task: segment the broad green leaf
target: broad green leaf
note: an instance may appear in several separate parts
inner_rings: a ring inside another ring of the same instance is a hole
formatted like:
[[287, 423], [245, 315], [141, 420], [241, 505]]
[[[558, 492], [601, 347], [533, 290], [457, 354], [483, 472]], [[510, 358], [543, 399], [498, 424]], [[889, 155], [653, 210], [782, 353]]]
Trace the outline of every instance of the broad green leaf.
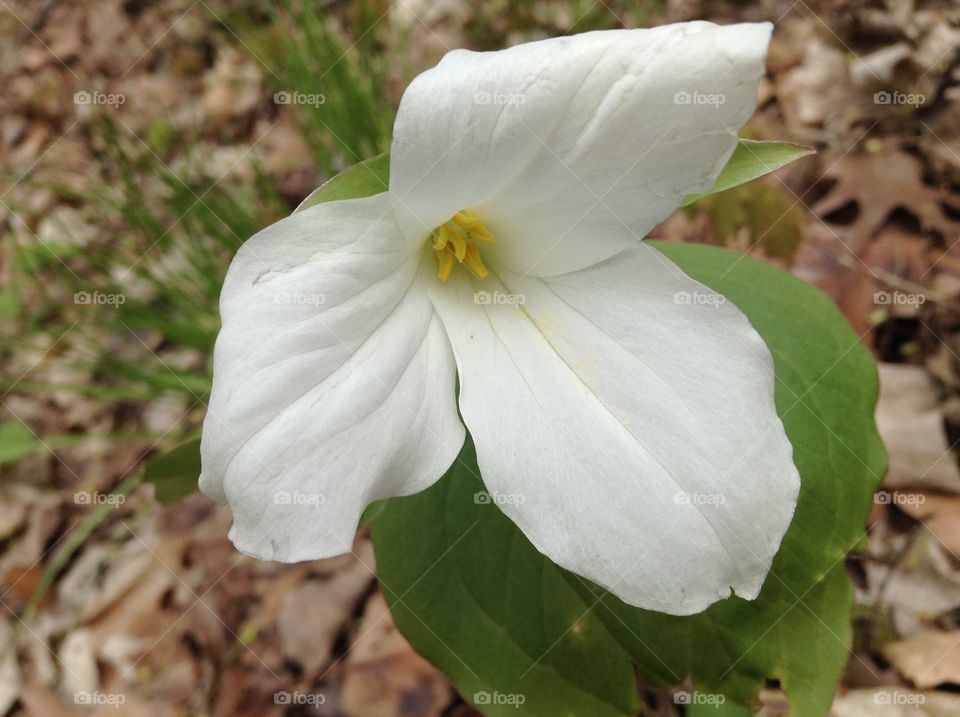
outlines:
[[778, 169], [802, 157], [815, 152], [814, 148], [785, 142], [769, 141], [758, 141], [742, 139], [711, 189], [703, 194], [688, 195], [681, 206], [687, 206], [701, 198], [746, 183]]
[[[821, 717], [827, 710], [849, 650], [852, 592], [844, 571], [844, 558], [861, 541], [873, 491], [885, 468], [885, 455], [873, 419], [878, 384], [872, 358], [828, 297], [786, 273], [739, 254], [713, 247], [655, 242], [655, 246], [695, 278], [726, 295], [744, 311], [773, 351], [777, 378], [776, 405], [794, 449], [802, 484], [798, 510], [758, 600], [730, 598], [695, 616], [675, 617], [633, 608], [545, 559], [495, 506], [474, 502], [474, 494], [483, 490], [471, 448], [466, 448], [457, 466], [432, 488], [415, 496], [391, 500], [373, 524], [380, 576], [399, 627], [416, 648], [446, 672], [469, 700], [476, 692], [524, 693], [524, 715], [584, 714], [570, 695], [603, 696], [619, 709], [625, 702], [611, 697], [627, 689], [626, 664], [632, 661], [649, 684], [676, 685], [690, 674], [699, 691], [726, 694], [731, 700], [750, 704], [767, 679], [779, 679], [790, 698], [794, 717]], [[492, 706], [480, 706], [490, 714], [511, 714]], [[568, 708], [558, 710], [557, 694]]]
[[151, 458], [147, 462], [144, 479], [155, 485], [155, 497], [160, 503], [167, 504], [175, 502], [196, 492], [201, 465], [200, 456], [200, 439], [198, 437], [182, 443], [169, 451]]
[[[705, 196], [746, 183], [782, 167], [795, 160], [813, 153], [813, 148], [785, 142], [759, 141], [740, 139], [737, 147], [712, 188], [706, 193], [688, 196], [681, 206], [686, 206]], [[369, 196], [388, 190], [389, 180], [389, 152], [377, 156], [354, 165], [334, 177], [310, 194], [297, 209], [298, 211], [322, 202]]]
[[638, 706], [630, 657], [564, 577], [562, 571], [536, 551], [487, 497], [477, 472], [475, 452], [469, 436], [460, 457], [437, 485], [408, 501], [389, 502], [373, 524], [380, 582], [396, 623], [417, 649], [452, 678], [461, 693], [488, 715], [557, 715], [610, 717], [636, 714]]
[[298, 211], [323, 202], [371, 196], [387, 190], [389, 177], [389, 153], [386, 152], [352, 166], [337, 175], [312, 192], [295, 210]]

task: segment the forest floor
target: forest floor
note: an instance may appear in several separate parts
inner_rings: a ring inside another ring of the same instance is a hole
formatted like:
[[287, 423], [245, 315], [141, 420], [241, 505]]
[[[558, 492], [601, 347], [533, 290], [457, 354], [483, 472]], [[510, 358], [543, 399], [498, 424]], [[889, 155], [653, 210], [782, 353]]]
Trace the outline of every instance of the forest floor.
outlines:
[[[319, 16], [288, 22], [254, 3], [201, 0], [0, 1], [0, 360], [4, 376], [0, 389], [0, 640], [0, 715], [115, 715], [185, 715], [474, 715], [445, 677], [414, 652], [394, 627], [377, 584], [370, 540], [361, 532], [352, 556], [291, 566], [260, 562], [237, 553], [226, 538], [230, 513], [197, 493], [165, 506], [142, 479], [144, 460], [195, 436], [202, 420], [219, 285], [230, 257], [245, 237], [286, 213], [333, 172], [388, 148], [391, 115], [407, 82], [453, 47], [488, 49], [565, 32], [696, 19], [777, 22], [758, 110], [744, 135], [814, 145], [817, 153], [758, 182], [680, 210], [654, 232], [659, 238], [726, 245], [787, 269], [830, 294], [880, 363], [882, 389], [878, 417], [891, 463], [871, 516], [867, 549], [847, 561], [858, 594], [854, 646], [833, 710], [836, 717], [894, 717], [905, 707], [876, 697], [895, 686], [925, 715], [960, 715], [960, 475], [955, 452], [960, 430], [960, 6], [911, 0], [618, 3], [537, 2], [469, 4], [460, 0], [359, 4], [324, 2]], [[649, 715], [677, 714], [670, 693], [646, 688]], [[321, 95], [328, 110], [282, 102], [278, 91]], [[782, 713], [783, 699], [774, 685], [764, 695], [766, 715]]]

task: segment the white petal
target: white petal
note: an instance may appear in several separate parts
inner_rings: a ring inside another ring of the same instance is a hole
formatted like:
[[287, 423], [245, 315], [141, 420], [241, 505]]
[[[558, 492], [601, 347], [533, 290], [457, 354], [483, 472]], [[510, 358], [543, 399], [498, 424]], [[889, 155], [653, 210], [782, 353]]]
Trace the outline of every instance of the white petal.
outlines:
[[544, 280], [505, 272], [473, 284], [462, 275], [430, 293], [452, 340], [461, 382], [460, 409], [476, 444], [481, 475], [493, 498], [538, 549], [563, 567], [594, 580], [630, 604], [673, 614], [695, 614], [733, 591], [750, 600], [758, 593], [795, 508], [800, 483], [789, 442], [775, 410], [772, 359], [765, 344], [738, 308], [687, 276], [653, 248], [641, 244], [596, 266]]
[[[582, 268], [621, 251], [670, 214], [688, 194], [707, 191], [735, 148], [737, 131], [752, 113], [772, 26], [768, 23], [725, 26], [696, 22], [647, 29], [594, 32], [530, 43], [490, 54], [453, 50], [433, 69], [417, 77], [404, 94], [394, 128], [389, 189], [402, 201], [398, 218], [404, 232], [419, 237], [465, 207], [476, 211], [498, 238], [492, 251], [500, 263], [524, 274], [551, 275]], [[630, 227], [628, 232], [612, 233], [609, 227]]]
[[229, 536], [240, 550], [265, 559], [293, 561], [325, 557], [349, 551], [362, 510], [374, 500], [417, 492], [431, 485], [456, 458], [465, 435], [454, 402], [455, 370], [449, 342], [424, 290], [422, 251], [413, 251], [393, 222], [387, 193], [368, 198], [320, 204], [270, 226], [244, 244], [231, 265], [221, 296], [222, 327], [214, 354], [214, 385], [203, 432], [201, 489], [212, 497], [229, 502], [235, 520]]

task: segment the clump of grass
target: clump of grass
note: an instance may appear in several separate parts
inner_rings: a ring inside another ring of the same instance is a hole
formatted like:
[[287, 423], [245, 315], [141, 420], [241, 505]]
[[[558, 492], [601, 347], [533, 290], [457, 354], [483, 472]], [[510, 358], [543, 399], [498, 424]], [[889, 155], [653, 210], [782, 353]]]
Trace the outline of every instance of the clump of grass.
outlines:
[[[233, 29], [266, 69], [265, 76], [281, 111], [291, 111], [303, 138], [310, 147], [317, 166], [328, 177], [359, 161], [379, 154], [388, 148], [395, 108], [385, 89], [392, 57], [378, 43], [378, 29], [384, 18], [382, 7], [366, 0], [351, 4], [349, 16], [343, 17], [320, 10], [317, 3], [298, 0], [284, 0], [271, 7], [264, 24], [248, 13], [232, 16]], [[227, 24], [232, 18], [221, 18]]]

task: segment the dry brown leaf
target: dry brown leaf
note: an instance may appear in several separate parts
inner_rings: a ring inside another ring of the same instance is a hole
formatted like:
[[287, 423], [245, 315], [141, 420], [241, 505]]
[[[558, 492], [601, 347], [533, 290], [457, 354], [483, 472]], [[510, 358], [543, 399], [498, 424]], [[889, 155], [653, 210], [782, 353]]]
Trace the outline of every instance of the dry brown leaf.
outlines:
[[802, 45], [802, 63], [784, 72], [779, 81], [776, 91], [789, 127], [801, 136], [810, 136], [810, 128], [828, 126], [847, 122], [842, 116], [849, 106], [848, 98], [851, 92], [846, 54], [842, 49], [818, 36], [810, 24], [797, 23], [789, 27], [796, 28], [794, 41]]
[[903, 531], [892, 527], [889, 520], [882, 520], [871, 527], [870, 540], [863, 565], [867, 578], [865, 588], [858, 590], [858, 603], [872, 606], [888, 615], [895, 636], [910, 637], [928, 631], [936, 619], [960, 606], [960, 571], [955, 560], [932, 535], [925, 531]]
[[301, 666], [308, 677], [319, 673], [330, 661], [335, 639], [349, 622], [358, 601], [373, 581], [373, 574], [358, 562], [337, 574], [328, 581], [322, 582], [312, 581], [304, 583], [287, 593], [283, 598], [276, 620], [281, 649], [286, 657], [295, 661]]
[[901, 509], [925, 524], [949, 552], [956, 556], [960, 556], [960, 496], [948, 495], [926, 492], [902, 493], [903, 499], [900, 504]]
[[53, 714], [59, 717], [92, 717], [92, 711], [67, 701], [52, 693], [47, 686], [36, 683], [28, 683], [22, 688], [20, 698], [23, 705], [25, 717], [48, 717]]
[[931, 631], [884, 646], [883, 653], [898, 671], [918, 688], [928, 688], [943, 684], [960, 684], [960, 631], [940, 632]]
[[843, 210], [852, 203], [856, 208], [856, 218], [842, 229], [853, 250], [859, 252], [867, 241], [881, 229], [895, 210], [903, 210], [915, 218], [923, 231], [936, 232], [945, 240], [955, 237], [960, 231], [960, 223], [949, 217], [942, 207], [942, 203], [955, 203], [956, 199], [947, 191], [924, 184], [924, 164], [917, 158], [900, 150], [895, 140], [869, 145], [869, 151], [850, 151], [833, 163], [828, 156], [824, 161], [829, 165], [823, 177], [836, 182], [827, 194], [813, 204], [812, 209], [820, 218], [829, 218], [832, 213]]
[[944, 427], [944, 416], [933, 381], [923, 367], [900, 364], [879, 364], [880, 396], [876, 414], [877, 424], [888, 452], [889, 466], [883, 485], [892, 488], [913, 486], [938, 489], [960, 494], [960, 475], [955, 458], [951, 452]]
[[427, 717], [441, 714], [452, 698], [453, 692], [448, 680], [423, 658], [417, 654], [396, 629], [382, 594], [378, 593], [368, 601], [361, 623], [358, 627], [358, 636], [347, 656], [343, 680], [342, 706], [348, 717], [393, 717], [400, 715]]
[[837, 696], [830, 713], [830, 717], [954, 717], [960, 713], [960, 696], [952, 694], [928, 692], [921, 692], [895, 687], [851, 690]]

